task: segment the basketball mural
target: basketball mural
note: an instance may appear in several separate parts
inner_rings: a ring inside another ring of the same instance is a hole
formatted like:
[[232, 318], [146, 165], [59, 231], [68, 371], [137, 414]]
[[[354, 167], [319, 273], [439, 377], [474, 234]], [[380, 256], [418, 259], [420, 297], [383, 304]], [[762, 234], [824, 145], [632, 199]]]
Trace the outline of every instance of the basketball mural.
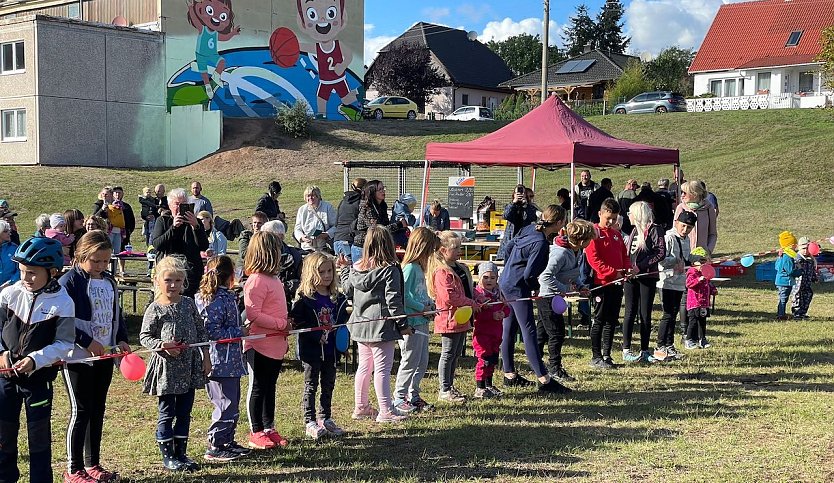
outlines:
[[229, 117], [274, 117], [278, 108], [304, 102], [310, 113], [318, 118], [337, 120], [360, 120], [362, 98], [363, 0], [188, 0], [183, 4], [175, 0], [170, 6], [180, 5], [181, 15], [167, 19], [168, 107], [202, 105], [208, 110], [217, 110]]

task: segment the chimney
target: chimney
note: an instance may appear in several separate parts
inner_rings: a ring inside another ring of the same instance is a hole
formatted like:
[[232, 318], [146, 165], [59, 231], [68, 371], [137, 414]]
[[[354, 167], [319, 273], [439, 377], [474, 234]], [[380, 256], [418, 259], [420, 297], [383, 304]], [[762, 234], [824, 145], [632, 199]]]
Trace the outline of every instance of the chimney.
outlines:
[[591, 44], [586, 44], [584, 47], [583, 54], [591, 52], [593, 49]]

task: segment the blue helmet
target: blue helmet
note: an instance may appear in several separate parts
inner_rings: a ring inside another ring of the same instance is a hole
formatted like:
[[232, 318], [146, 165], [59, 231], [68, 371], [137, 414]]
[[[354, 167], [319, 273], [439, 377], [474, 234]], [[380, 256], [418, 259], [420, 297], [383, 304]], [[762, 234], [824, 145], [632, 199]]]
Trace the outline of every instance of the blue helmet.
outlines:
[[24, 265], [43, 267], [48, 269], [53, 268], [60, 270], [64, 267], [64, 259], [62, 245], [59, 241], [51, 238], [39, 237], [33, 237], [23, 242], [17, 249], [12, 259], [15, 261]]

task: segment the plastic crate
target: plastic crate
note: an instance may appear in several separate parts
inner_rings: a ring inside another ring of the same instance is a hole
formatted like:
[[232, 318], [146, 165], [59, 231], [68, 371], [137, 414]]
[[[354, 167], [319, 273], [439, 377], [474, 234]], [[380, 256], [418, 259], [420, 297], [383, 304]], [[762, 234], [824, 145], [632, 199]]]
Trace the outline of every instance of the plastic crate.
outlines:
[[723, 277], [734, 277], [743, 275], [746, 271], [744, 267], [740, 265], [714, 265], [716, 272], [716, 276]]
[[756, 265], [756, 281], [775, 282], [776, 275], [775, 262], [768, 262]]

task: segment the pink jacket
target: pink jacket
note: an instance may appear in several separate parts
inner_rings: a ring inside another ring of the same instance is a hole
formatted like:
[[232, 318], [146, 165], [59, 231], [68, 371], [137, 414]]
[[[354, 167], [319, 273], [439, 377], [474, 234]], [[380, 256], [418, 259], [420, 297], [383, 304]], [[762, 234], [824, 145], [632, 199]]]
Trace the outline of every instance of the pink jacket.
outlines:
[[[75, 239], [75, 235], [66, 235], [63, 231], [51, 228], [44, 230], [45, 237], [58, 240], [64, 248], [71, 246]], [[71, 264], [71, 259], [65, 250], [64, 259], [64, 264], [67, 265]]]
[[[432, 275], [436, 297], [436, 308], [441, 311], [435, 316], [434, 323], [434, 331], [439, 334], [467, 332], [471, 327], [471, 323], [459, 324], [454, 320], [454, 312], [457, 307], [468, 306], [474, 306], [475, 302], [471, 299], [465, 296], [464, 286], [458, 276], [453, 273], [451, 268], [438, 270]], [[451, 308], [453, 310], [442, 310]]]
[[[485, 334], [495, 337], [501, 337], [503, 330], [503, 319], [510, 315], [510, 306], [506, 303], [489, 305], [483, 307], [475, 316], [475, 334]], [[503, 297], [497, 287], [494, 293], [487, 291], [480, 286], [477, 286], [474, 295], [476, 301], [480, 304], [502, 301]]]
[[686, 279], [686, 287], [688, 287], [686, 308], [689, 310], [699, 308], [708, 308], [710, 305], [710, 296], [717, 293], [717, 289], [707, 280], [702, 278], [701, 272], [696, 267], [690, 267], [687, 272]]
[[244, 340], [243, 350], [255, 349], [258, 353], [273, 359], [282, 359], [288, 350], [288, 312], [285, 292], [283, 284], [278, 277], [260, 273], [253, 273], [245, 282], [243, 292], [247, 319], [250, 323], [250, 335], [281, 333], [281, 335], [255, 340]]

